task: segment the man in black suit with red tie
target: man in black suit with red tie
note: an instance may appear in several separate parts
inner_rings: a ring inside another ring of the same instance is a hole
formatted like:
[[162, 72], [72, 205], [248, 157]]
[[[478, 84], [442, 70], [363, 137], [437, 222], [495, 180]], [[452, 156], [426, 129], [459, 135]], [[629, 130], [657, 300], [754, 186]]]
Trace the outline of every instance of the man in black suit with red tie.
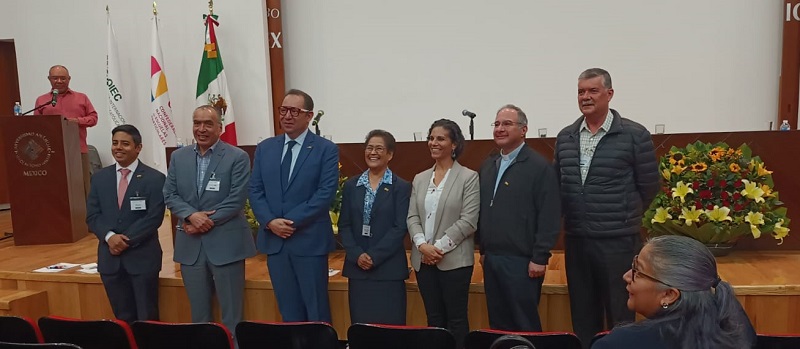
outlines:
[[92, 176], [90, 192], [87, 203], [87, 226], [99, 238], [98, 253], [98, 269], [116, 318], [128, 322], [140, 320], [158, 320], [158, 284], [162, 253], [157, 232], [164, 218], [165, 205], [162, 191], [166, 175], [145, 165], [137, 159], [142, 147], [142, 136], [133, 125], [121, 125], [112, 130], [112, 152], [116, 163], [101, 170]]

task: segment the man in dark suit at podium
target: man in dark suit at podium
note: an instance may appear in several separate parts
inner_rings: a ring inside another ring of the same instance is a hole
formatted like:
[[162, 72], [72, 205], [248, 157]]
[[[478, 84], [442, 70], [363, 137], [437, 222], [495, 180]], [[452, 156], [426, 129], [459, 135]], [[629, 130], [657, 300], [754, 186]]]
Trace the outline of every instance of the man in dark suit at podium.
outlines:
[[[69, 85], [71, 78], [66, 67], [59, 65], [55, 65], [49, 69], [48, 79], [52, 87], [51, 91], [40, 96], [36, 99], [35, 106], [46, 105], [34, 113], [37, 115], [60, 115], [78, 124], [80, 141], [84, 188], [85, 194], [88, 196], [90, 188], [88, 149], [86, 138], [87, 138], [87, 128], [95, 126], [98, 120], [98, 114], [87, 96], [84, 94], [70, 89]], [[46, 104], [49, 101], [55, 101], [56, 105]]]
[[162, 223], [165, 211], [165, 205], [162, 190], [165, 180], [164, 174], [141, 163], [138, 159], [142, 146], [142, 137], [137, 129], [130, 125], [121, 125], [112, 130], [112, 152], [116, 163], [101, 170], [92, 177], [91, 188], [87, 203], [87, 225], [100, 241], [98, 248], [98, 269], [116, 318], [128, 322], [139, 320], [158, 320], [158, 285], [162, 254], [158, 236], [158, 229]]

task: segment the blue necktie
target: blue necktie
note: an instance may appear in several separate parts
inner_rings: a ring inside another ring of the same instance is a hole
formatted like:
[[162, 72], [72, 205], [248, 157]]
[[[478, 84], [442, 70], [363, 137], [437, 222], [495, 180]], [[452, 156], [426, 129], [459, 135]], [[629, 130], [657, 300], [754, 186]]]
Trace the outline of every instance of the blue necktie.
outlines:
[[291, 166], [293, 154], [293, 148], [298, 142], [291, 140], [287, 144], [287, 150], [282, 160], [281, 165], [281, 178], [282, 184], [284, 188], [288, 187], [289, 177]]

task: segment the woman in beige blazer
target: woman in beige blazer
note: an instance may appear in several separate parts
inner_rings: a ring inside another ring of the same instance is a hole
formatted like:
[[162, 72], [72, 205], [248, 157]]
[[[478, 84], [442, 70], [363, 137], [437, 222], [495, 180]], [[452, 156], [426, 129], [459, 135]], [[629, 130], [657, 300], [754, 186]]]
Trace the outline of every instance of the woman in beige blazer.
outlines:
[[413, 181], [407, 223], [412, 242], [411, 263], [416, 272], [418, 285], [424, 304], [429, 326], [447, 328], [455, 336], [458, 348], [463, 347], [464, 338], [469, 330], [467, 305], [469, 287], [474, 265], [474, 242], [473, 235], [476, 230], [479, 211], [479, 188], [478, 173], [460, 165], [456, 160], [464, 148], [465, 139], [459, 126], [451, 120], [442, 119], [433, 123], [429, 130], [428, 145], [435, 163], [433, 167], [416, 175]]

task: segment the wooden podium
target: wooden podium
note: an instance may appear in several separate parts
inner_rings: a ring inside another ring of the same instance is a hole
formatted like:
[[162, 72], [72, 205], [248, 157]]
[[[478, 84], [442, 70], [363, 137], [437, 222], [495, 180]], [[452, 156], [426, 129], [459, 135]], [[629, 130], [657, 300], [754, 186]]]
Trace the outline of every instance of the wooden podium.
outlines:
[[0, 116], [0, 129], [6, 163], [6, 179], [9, 191], [15, 245], [33, 245], [75, 242], [88, 234], [86, 222], [86, 200], [83, 188], [83, 178], [78, 125], [57, 115], [19, 116]]

